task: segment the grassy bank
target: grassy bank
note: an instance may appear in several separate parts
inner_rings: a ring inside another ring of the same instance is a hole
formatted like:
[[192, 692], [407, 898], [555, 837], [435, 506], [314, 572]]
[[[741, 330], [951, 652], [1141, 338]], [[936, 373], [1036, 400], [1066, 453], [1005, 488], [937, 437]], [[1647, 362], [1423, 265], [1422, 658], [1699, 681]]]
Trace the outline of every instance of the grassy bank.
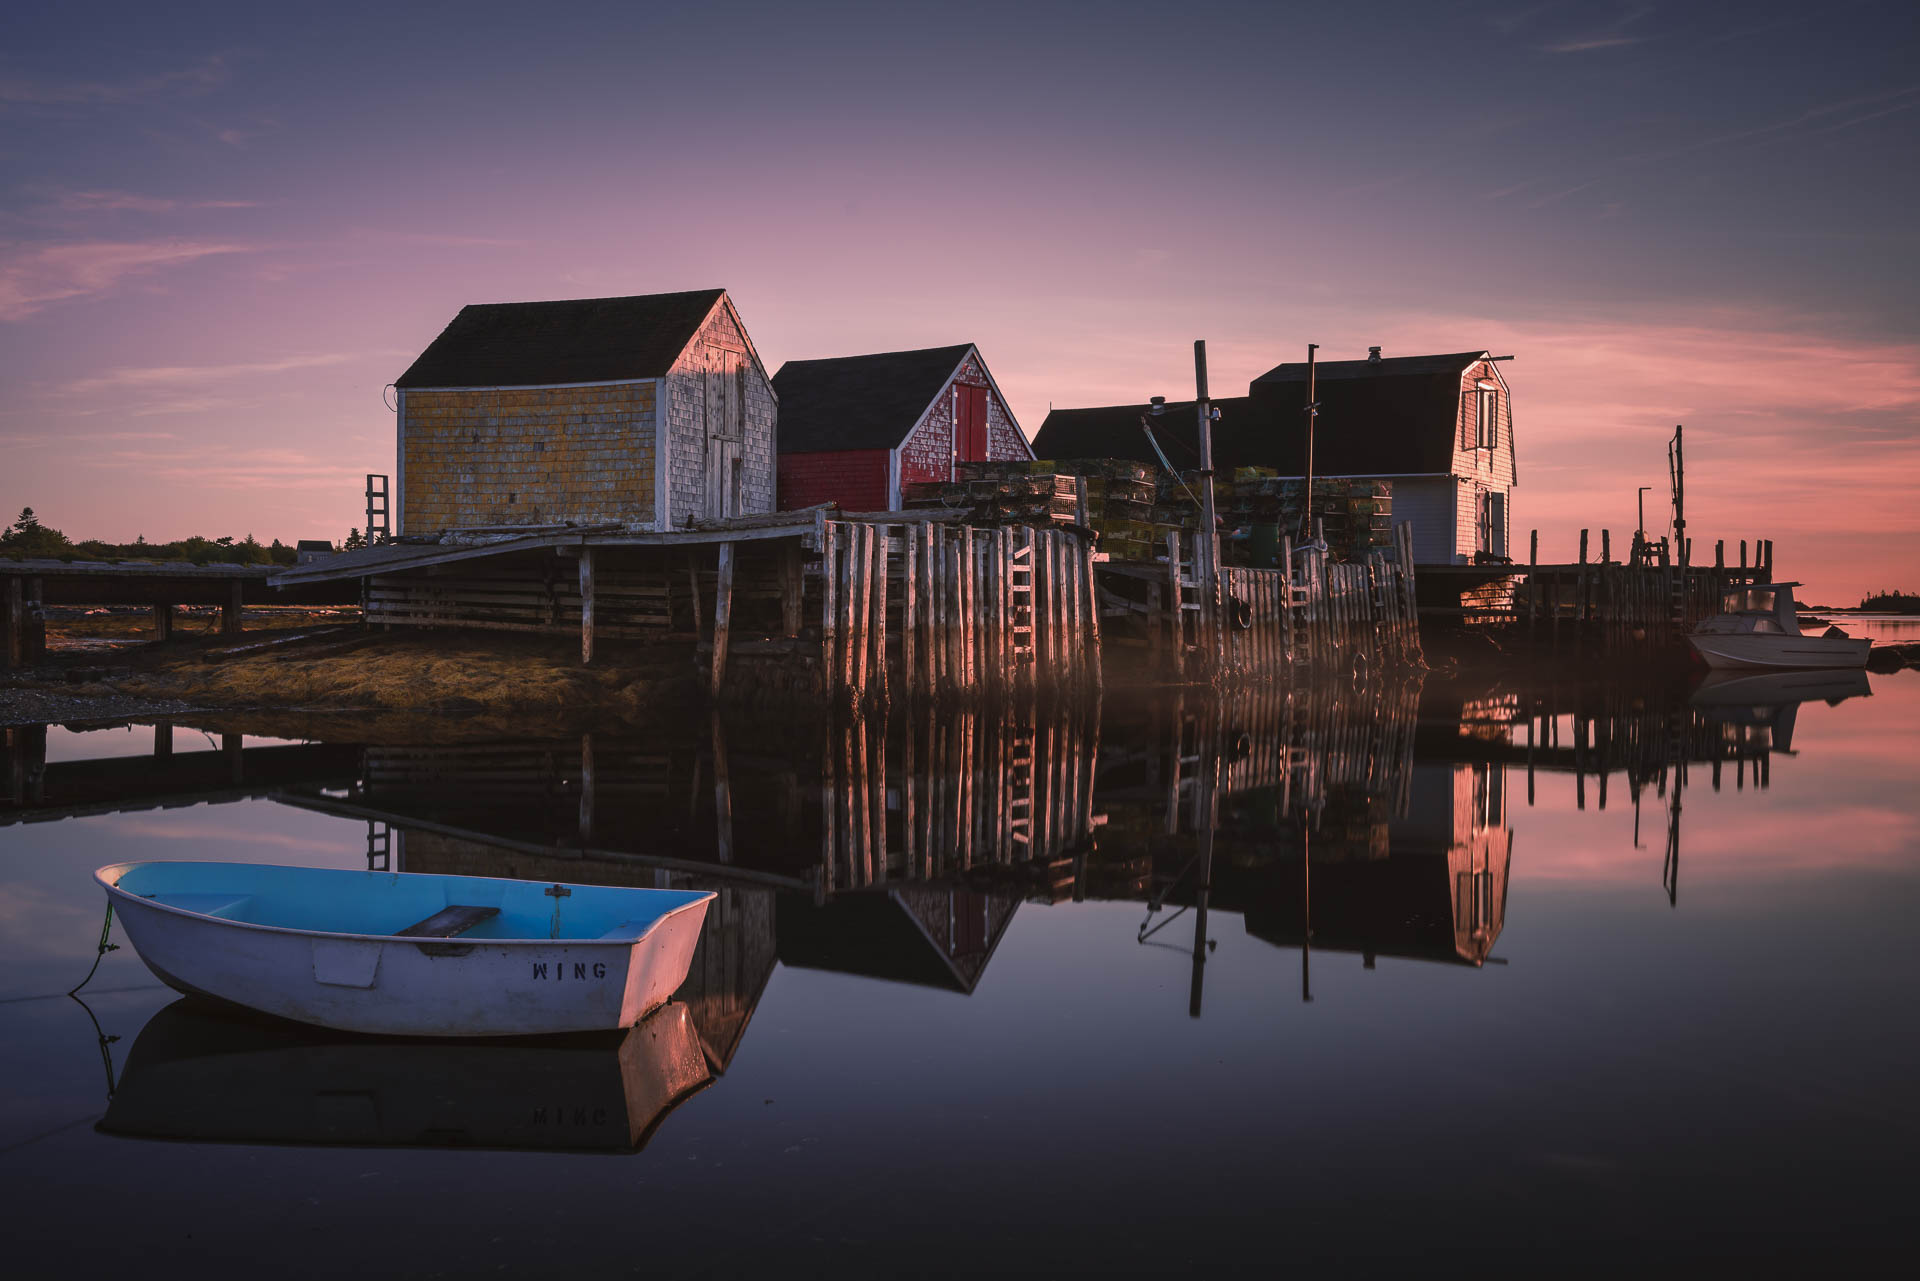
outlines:
[[420, 632], [388, 634], [345, 630], [280, 646], [231, 649], [197, 637], [120, 653], [114, 660], [127, 665], [95, 672], [72, 660], [43, 674], [73, 695], [163, 700], [214, 710], [268, 709], [320, 717], [378, 714], [486, 717], [522, 727], [534, 724], [556, 731], [597, 721], [637, 719], [677, 704], [692, 694], [693, 682], [685, 658], [613, 650], [591, 667], [580, 666], [577, 643], [553, 638]]

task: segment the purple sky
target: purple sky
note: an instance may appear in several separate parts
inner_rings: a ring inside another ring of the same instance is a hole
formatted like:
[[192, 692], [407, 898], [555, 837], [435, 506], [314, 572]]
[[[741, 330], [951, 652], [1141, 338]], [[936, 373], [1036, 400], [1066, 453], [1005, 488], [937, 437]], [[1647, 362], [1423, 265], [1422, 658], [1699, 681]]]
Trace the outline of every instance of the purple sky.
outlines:
[[1208, 338], [1218, 395], [1317, 341], [1328, 358], [1485, 348], [1510, 353], [1521, 473], [1514, 528], [1541, 530], [1543, 556], [1572, 556], [1580, 526], [1631, 529], [1635, 486], [1665, 484], [1664, 440], [1686, 422], [1695, 537], [1776, 538], [1779, 568], [1837, 604], [1877, 587], [1920, 588], [1920, 19], [1913, 5], [1055, 5], [467, 6], [428, 14], [373, 7], [27, 5], [10, 10], [0, 83], [0, 509], [28, 505], [74, 537], [335, 537], [360, 520], [362, 473], [392, 469], [392, 421], [381, 392], [465, 302], [728, 287], [768, 362], [967, 341], [978, 342], [1029, 433], [1048, 408], [1187, 393], [1191, 340]]

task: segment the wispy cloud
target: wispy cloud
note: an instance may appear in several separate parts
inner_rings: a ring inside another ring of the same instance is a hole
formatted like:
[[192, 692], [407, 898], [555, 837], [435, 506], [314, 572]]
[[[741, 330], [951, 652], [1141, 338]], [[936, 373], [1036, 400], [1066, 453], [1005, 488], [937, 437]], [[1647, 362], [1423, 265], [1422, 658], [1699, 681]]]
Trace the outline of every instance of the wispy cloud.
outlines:
[[65, 384], [60, 390], [62, 395], [83, 396], [116, 390], [137, 390], [189, 386], [201, 386], [299, 370], [338, 365], [370, 355], [385, 355], [390, 353], [344, 352], [295, 354], [268, 360], [208, 365], [176, 365], [120, 368]]
[[1575, 40], [1544, 46], [1546, 52], [1561, 54], [1577, 53], [1629, 46], [1644, 42], [1642, 37], [1614, 36]]
[[227, 243], [171, 239], [141, 242], [89, 242], [31, 246], [0, 244], [0, 320], [19, 321], [52, 303], [109, 292], [127, 278], [223, 255], [253, 252], [249, 246]]
[[242, 209], [257, 208], [259, 202], [243, 200], [184, 200], [109, 189], [83, 190], [56, 188], [48, 193], [49, 203], [58, 210], [72, 213], [115, 212], [164, 213], [181, 210]]
[[225, 84], [230, 74], [225, 56], [212, 54], [193, 66], [115, 81], [49, 81], [0, 76], [0, 103], [55, 105], [116, 105], [140, 103], [171, 96], [192, 96], [207, 93]]
[[1612, 22], [1576, 37], [1541, 45], [1542, 51], [1554, 54], [1578, 54], [1626, 47], [1643, 43], [1646, 37], [1626, 34], [1628, 28], [1653, 11], [1649, 5], [1624, 11]]

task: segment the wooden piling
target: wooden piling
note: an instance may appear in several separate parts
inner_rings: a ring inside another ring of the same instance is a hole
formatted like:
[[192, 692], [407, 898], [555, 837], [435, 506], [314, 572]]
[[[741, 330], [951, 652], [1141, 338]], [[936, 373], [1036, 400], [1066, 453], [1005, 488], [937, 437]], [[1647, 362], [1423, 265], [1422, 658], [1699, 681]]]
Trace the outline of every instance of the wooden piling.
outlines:
[[821, 533], [821, 563], [822, 595], [821, 650], [823, 681], [823, 691], [830, 699], [835, 691], [839, 666], [837, 661], [838, 605], [837, 596], [838, 522], [826, 522]]
[[[717, 699], [721, 694], [729, 650], [731, 615], [735, 562], [735, 545], [730, 542], [721, 542], [717, 554], [717, 581], [712, 645], [711, 680], [711, 695]], [[591, 609], [587, 593], [582, 591], [583, 613]], [[591, 640], [583, 639], [583, 644], [590, 653]], [[585, 549], [582, 564], [591, 553], [591, 549]]]
[[877, 540], [873, 582], [873, 641], [872, 656], [874, 695], [877, 702], [885, 706], [889, 698], [887, 613], [888, 608], [889, 564], [892, 526], [880, 525], [874, 528]]
[[581, 606], [581, 664], [590, 664], [594, 659], [595, 631], [594, 611], [596, 579], [594, 557], [594, 549], [590, 546], [583, 545], [580, 550], [578, 573], [578, 587]]
[[[900, 642], [901, 656], [900, 669], [903, 698], [910, 699], [921, 691], [916, 664], [915, 641], [917, 588], [916, 577], [920, 531], [918, 526], [910, 524], [902, 528], [902, 622]], [[911, 739], [909, 735], [904, 750], [911, 756]]]

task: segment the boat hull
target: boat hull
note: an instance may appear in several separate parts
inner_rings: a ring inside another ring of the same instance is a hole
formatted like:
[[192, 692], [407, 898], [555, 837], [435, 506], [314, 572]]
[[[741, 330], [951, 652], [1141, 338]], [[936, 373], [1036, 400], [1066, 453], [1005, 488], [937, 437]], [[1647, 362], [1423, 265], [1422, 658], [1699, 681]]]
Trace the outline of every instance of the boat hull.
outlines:
[[1832, 669], [1863, 668], [1867, 662], [1872, 643], [1871, 639], [1783, 635], [1776, 633], [1696, 633], [1689, 636], [1690, 644], [1708, 666], [1715, 669], [1755, 668], [1764, 669]]
[[129, 941], [154, 974], [175, 990], [286, 1019], [340, 1031], [427, 1037], [519, 1036], [612, 1030], [631, 1026], [668, 1000], [686, 978], [711, 894], [660, 915], [641, 936], [609, 940], [557, 939], [424, 939], [285, 928], [233, 920], [167, 905], [110, 884], [106, 868], [100, 877]]

